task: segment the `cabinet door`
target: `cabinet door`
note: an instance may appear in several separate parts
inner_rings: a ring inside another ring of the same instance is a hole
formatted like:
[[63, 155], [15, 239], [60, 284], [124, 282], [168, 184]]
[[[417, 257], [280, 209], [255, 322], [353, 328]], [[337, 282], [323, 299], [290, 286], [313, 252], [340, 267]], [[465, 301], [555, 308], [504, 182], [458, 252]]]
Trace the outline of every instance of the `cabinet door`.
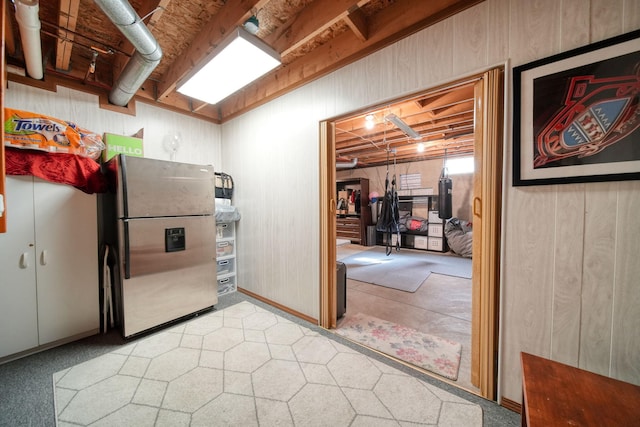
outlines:
[[99, 328], [99, 288], [96, 196], [86, 194], [68, 185], [50, 183], [36, 178], [34, 184], [35, 231], [36, 235], [38, 323], [39, 341], [41, 345]]
[[21, 177], [6, 176], [6, 204], [7, 232], [0, 235], [0, 357], [5, 356], [38, 346], [37, 321], [36, 285], [34, 222], [33, 217], [33, 182], [31, 177], [19, 176]]

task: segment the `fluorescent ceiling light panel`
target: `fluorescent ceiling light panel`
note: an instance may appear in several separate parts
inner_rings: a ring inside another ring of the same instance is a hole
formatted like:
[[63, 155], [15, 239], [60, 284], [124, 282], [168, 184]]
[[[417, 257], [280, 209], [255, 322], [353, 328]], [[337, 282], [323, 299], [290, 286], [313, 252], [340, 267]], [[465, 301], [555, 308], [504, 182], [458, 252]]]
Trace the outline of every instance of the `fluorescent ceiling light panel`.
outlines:
[[281, 64], [280, 55], [260, 39], [249, 33], [241, 27], [237, 27], [234, 31], [213, 50], [205, 59], [202, 67], [186, 76], [178, 85], [177, 91], [188, 96], [211, 104], [215, 104]]
[[421, 139], [421, 136], [406, 123], [400, 118], [392, 113], [385, 116], [385, 120], [392, 122], [395, 126], [403, 132], [409, 137], [417, 140]]

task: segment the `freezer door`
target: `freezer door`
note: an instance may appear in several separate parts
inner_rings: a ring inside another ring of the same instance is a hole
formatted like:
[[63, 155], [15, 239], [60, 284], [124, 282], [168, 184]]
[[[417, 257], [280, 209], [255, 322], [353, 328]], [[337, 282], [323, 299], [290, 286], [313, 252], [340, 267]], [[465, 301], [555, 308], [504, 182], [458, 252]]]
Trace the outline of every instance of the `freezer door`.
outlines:
[[212, 166], [181, 163], [144, 158], [124, 156], [120, 155], [116, 161], [119, 161], [119, 217], [126, 218], [191, 215], [211, 215], [215, 213], [215, 174]]
[[119, 229], [120, 239], [120, 257], [122, 284], [119, 303], [121, 307], [123, 334], [126, 337], [215, 305], [217, 301], [217, 291], [215, 249], [215, 219], [212, 215], [199, 217], [182, 217], [121, 220]]

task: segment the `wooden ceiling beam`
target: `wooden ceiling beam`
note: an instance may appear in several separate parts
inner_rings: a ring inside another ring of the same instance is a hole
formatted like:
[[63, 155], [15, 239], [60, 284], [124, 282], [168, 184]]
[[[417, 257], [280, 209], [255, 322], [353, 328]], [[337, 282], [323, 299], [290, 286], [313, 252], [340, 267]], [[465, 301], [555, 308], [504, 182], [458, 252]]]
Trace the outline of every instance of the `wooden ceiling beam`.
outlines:
[[441, 108], [435, 109], [430, 112], [433, 114], [434, 119], [441, 117], [447, 117], [452, 115], [459, 114], [466, 112], [472, 112], [474, 108], [474, 98], [462, 101], [458, 103], [448, 105]]
[[182, 110], [183, 113], [216, 123], [220, 123], [218, 109], [213, 105], [204, 103], [204, 105], [199, 103], [194, 107], [194, 101], [190, 98], [177, 92], [173, 92], [164, 98], [162, 103], [157, 101], [157, 83], [151, 80], [147, 80], [136, 93], [135, 99], [164, 108], [174, 111]]
[[[447, 143], [438, 142], [430, 145], [426, 144], [423, 152], [417, 153], [416, 147], [408, 146], [400, 148], [396, 148], [395, 156], [390, 156], [390, 161], [398, 163], [416, 162], [436, 159], [445, 157], [445, 148], [447, 151], [447, 158], [471, 155], [474, 153], [473, 141], [467, 141], [466, 143], [453, 146]], [[357, 168], [384, 166], [387, 162], [387, 156], [385, 152], [380, 154], [346, 157], [342, 157], [336, 161], [348, 162], [357, 157], [358, 161]]]
[[[148, 19], [147, 26], [152, 33], [154, 28], [161, 18], [164, 12], [168, 7], [171, 1], [172, 0], [148, 0], [147, 4], [141, 6], [141, 11], [146, 10], [150, 11], [154, 10], [153, 14]], [[141, 16], [143, 17], [147, 14], [146, 14]]]
[[433, 110], [445, 107], [459, 103], [462, 101], [473, 101], [474, 97], [474, 85], [470, 85], [465, 87], [455, 89], [446, 93], [441, 93], [434, 96], [430, 96], [417, 100], [418, 106], [419, 104], [422, 110]]
[[5, 49], [5, 54], [12, 56], [16, 53], [16, 44], [13, 25], [9, 14], [9, 1], [4, 1], [2, 12], [3, 13], [2, 24], [4, 28], [3, 44]]
[[350, 11], [346, 17], [345, 21], [350, 28], [354, 33], [359, 40], [363, 42], [367, 41], [368, 35], [368, 25], [367, 18], [360, 8]]
[[449, 17], [482, 1], [483, 0], [441, 0], [425, 2], [421, 0], [399, 0], [369, 18], [369, 36], [366, 42], [361, 43], [353, 32], [345, 32], [328, 43], [318, 47], [302, 58], [297, 59], [285, 67], [281, 67], [258, 81], [249, 85], [220, 103], [220, 109], [223, 120], [227, 120], [274, 99], [279, 96], [342, 67], [407, 36]]
[[158, 86], [158, 100], [162, 102], [176, 87], [177, 83], [204, 59], [224, 38], [228, 33], [236, 27], [243, 24], [253, 14], [252, 10], [261, 8], [269, 0], [242, 0], [226, 2], [207, 24], [203, 30], [196, 36], [188, 49], [176, 59], [169, 69], [164, 73]]
[[80, 0], [60, 0], [58, 19], [58, 36], [56, 50], [56, 56], [55, 67], [59, 70], [68, 71], [70, 67], [71, 55], [73, 48], [73, 42], [75, 38], [75, 29], [76, 29]]
[[[353, 0], [334, 0], [329, 2], [315, 1], [309, 4], [296, 15], [283, 25], [271, 34], [265, 37], [264, 41], [272, 47], [284, 57], [311, 40], [327, 29], [348, 17], [350, 8], [354, 6]], [[356, 7], [360, 7], [370, 2], [372, 0], [361, 0], [357, 2]]]
[[[340, 128], [336, 128], [335, 148], [337, 157], [343, 156], [360, 157], [366, 153], [382, 151], [388, 146], [392, 148], [398, 145], [406, 145], [414, 142], [398, 131], [382, 133], [372, 134], [361, 137], [352, 132], [344, 132]], [[415, 142], [428, 143], [435, 140], [442, 140], [464, 136], [470, 136], [473, 140], [474, 120], [473, 112], [460, 117], [455, 117], [432, 124], [425, 124], [416, 127], [421, 135], [421, 140]]]
[[[342, 146], [342, 144], [351, 144], [356, 145], [365, 143], [365, 141], [372, 141], [377, 144], [381, 144], [384, 139], [395, 138], [398, 134], [405, 138], [406, 136], [396, 128], [383, 131], [373, 131], [365, 128], [350, 130], [345, 130], [337, 124], [336, 129], [336, 146]], [[416, 123], [413, 128], [423, 136], [427, 136], [434, 132], [441, 132], [461, 126], [467, 126], [474, 123], [474, 115], [473, 111], [467, 111], [462, 113], [431, 121]]]

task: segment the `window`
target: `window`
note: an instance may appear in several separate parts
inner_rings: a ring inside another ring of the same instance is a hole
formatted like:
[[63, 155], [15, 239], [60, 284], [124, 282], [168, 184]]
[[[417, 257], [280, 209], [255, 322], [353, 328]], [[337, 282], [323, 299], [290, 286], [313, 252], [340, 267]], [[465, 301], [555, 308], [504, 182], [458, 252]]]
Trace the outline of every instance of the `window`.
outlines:
[[468, 157], [459, 157], [447, 159], [446, 164], [447, 171], [449, 175], [464, 174], [469, 174], [474, 172], [474, 159], [473, 155]]

